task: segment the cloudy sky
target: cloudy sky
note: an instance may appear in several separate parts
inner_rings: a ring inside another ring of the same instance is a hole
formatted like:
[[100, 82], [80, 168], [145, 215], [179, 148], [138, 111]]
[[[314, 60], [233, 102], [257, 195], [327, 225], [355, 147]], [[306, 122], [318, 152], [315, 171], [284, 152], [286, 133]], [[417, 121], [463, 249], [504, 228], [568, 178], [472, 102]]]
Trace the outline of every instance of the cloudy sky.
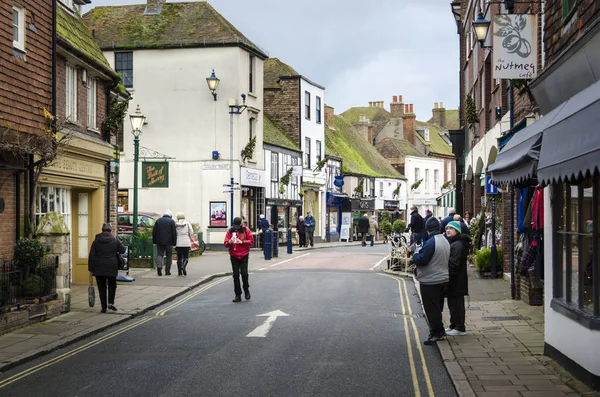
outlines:
[[[448, 0], [303, 0], [299, 1], [279, 0], [208, 0], [211, 5], [252, 41], [265, 50], [272, 57], [277, 57], [311, 80], [326, 87], [325, 103], [335, 107], [335, 112], [340, 113], [353, 106], [368, 106], [368, 101], [384, 101], [387, 110], [393, 95], [403, 95], [404, 103], [413, 103], [417, 119], [425, 121], [430, 118], [434, 102], [443, 102], [447, 109], [458, 107], [458, 39]], [[145, 3], [145, 0], [92, 0], [92, 5], [84, 7], [84, 12], [95, 6]]]

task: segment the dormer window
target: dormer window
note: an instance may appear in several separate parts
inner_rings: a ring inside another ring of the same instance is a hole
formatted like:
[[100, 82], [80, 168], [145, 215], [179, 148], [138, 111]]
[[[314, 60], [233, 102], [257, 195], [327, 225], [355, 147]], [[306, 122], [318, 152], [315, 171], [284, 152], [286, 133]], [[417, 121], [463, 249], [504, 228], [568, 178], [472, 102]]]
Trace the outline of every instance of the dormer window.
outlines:
[[426, 129], [424, 131], [424, 138], [428, 143], [430, 140], [430, 138], [429, 131], [430, 130]]

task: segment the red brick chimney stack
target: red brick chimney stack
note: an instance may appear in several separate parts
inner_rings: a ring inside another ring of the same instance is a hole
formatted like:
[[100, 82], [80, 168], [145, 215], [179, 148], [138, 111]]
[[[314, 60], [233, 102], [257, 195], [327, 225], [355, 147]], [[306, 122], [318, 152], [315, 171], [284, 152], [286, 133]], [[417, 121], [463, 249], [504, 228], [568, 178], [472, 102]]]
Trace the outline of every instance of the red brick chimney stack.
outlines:
[[406, 113], [403, 118], [403, 125], [404, 139], [411, 143], [411, 144], [415, 145], [415, 136], [416, 132], [415, 125], [416, 116], [414, 113], [414, 109], [413, 104], [407, 104], [405, 107], [405, 111]]
[[405, 112], [404, 105], [402, 102], [402, 95], [398, 95], [400, 96], [393, 96], [393, 100], [390, 104], [390, 110], [391, 118], [402, 118]]

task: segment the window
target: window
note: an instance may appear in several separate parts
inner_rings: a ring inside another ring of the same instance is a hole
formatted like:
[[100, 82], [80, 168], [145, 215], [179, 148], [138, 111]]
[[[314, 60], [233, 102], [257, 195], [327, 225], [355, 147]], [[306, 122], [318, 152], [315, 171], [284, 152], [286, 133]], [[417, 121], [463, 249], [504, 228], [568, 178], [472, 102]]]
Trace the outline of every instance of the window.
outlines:
[[249, 141], [251, 141], [254, 137], [254, 124], [255, 120], [254, 118], [250, 118], [249, 121]]
[[249, 58], [249, 93], [253, 93], [254, 91], [254, 67], [255, 59], [254, 55], [250, 55]]
[[600, 329], [600, 297], [598, 293], [600, 285], [594, 286], [594, 281], [599, 282], [600, 264], [598, 255], [600, 250], [600, 228], [598, 224], [600, 205], [600, 177], [592, 177], [578, 184], [553, 184], [553, 217], [554, 221], [553, 230], [554, 241], [553, 248], [553, 295], [552, 308], [568, 316], [593, 329]]
[[562, 13], [563, 21], [569, 19], [574, 12], [576, 8], [576, 6], [577, 0], [562, 0]]
[[373, 198], [375, 197], [375, 180], [373, 179], [369, 179], [369, 185], [370, 197]]
[[71, 191], [67, 188], [61, 188], [55, 187], [43, 186], [39, 188], [36, 201], [36, 223], [39, 223], [39, 219], [48, 212], [58, 212], [62, 214], [67, 227], [71, 228]]
[[311, 115], [310, 106], [310, 93], [307, 91], [305, 91], [305, 118], [309, 120], [310, 120], [310, 113]]
[[71, 65], [67, 64], [66, 71], [66, 112], [65, 116], [68, 121], [73, 122], [77, 122], [77, 91], [78, 83], [77, 76], [77, 70]]
[[317, 162], [321, 161], [322, 159], [322, 145], [321, 141], [316, 140], [316, 158]]
[[383, 184], [384, 183], [380, 181], [379, 184], [379, 196], [381, 199], [384, 195]]
[[124, 136], [123, 123], [121, 123], [119, 127], [119, 130], [117, 134], [117, 144], [119, 148], [120, 152], [124, 152]]
[[[419, 182], [420, 178], [420, 170], [419, 168], [415, 168], [415, 178], [414, 182], [417, 183]], [[414, 190], [419, 191], [419, 189], [418, 187]]]
[[304, 159], [304, 168], [306, 168], [310, 169], [311, 167], [311, 139], [309, 138], [305, 138], [305, 142]]
[[133, 52], [116, 52], [115, 55], [115, 71], [121, 75], [122, 79], [122, 83], [125, 87], [129, 88], [133, 87]]
[[447, 161], [446, 168], [447, 166], [447, 176], [446, 180], [447, 182], [451, 182], [452, 180], [452, 163], [451, 161]]
[[12, 10], [13, 16], [12, 20], [13, 30], [13, 47], [21, 51], [25, 52], [25, 10], [22, 8], [13, 5]]
[[93, 129], [97, 129], [96, 116], [96, 107], [97, 95], [96, 97], [97, 89], [97, 83], [96, 79], [92, 78], [88, 78], [87, 85], [87, 108], [88, 120], [87, 127]]
[[61, 4], [62, 3], [70, 9], [74, 8], [73, 7], [73, 0], [60, 0]]
[[321, 123], [321, 98], [317, 96], [316, 99], [315, 107], [316, 113], [316, 121], [317, 123]]
[[439, 170], [434, 170], [434, 188], [433, 186], [434, 191], [440, 190], [439, 189]]
[[425, 169], [425, 179], [424, 177], [425, 191], [428, 192], [429, 190], [429, 169]]
[[271, 152], [271, 197], [278, 197], [279, 191], [279, 186], [278, 157], [278, 153]]

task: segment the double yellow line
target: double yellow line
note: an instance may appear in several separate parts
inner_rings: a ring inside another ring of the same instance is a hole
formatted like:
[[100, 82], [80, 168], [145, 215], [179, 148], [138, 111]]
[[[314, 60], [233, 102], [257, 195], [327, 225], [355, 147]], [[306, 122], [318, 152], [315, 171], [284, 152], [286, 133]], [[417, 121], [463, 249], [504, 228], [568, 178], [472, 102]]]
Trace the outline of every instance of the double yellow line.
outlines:
[[383, 274], [387, 277], [397, 280], [404, 322], [404, 326], [409, 359], [410, 368], [413, 385], [415, 393], [415, 397], [421, 397], [421, 393], [419, 381], [416, 370], [416, 366], [413, 353], [413, 349], [410, 334], [410, 330], [408, 320], [410, 317], [410, 320], [414, 336], [416, 347], [419, 354], [422, 366], [422, 370], [427, 390], [428, 396], [433, 397], [435, 396], [428, 369], [422, 347], [418, 330], [415, 323], [407, 289], [407, 283], [403, 278], [399, 278]]
[[[154, 317], [148, 317], [137, 321], [120, 329], [114, 331], [95, 340], [54, 358], [23, 371], [8, 378], [0, 381], [0, 389], [50, 366], [58, 363], [66, 359], [93, 347], [110, 339], [148, 322], [154, 319]], [[156, 313], [155, 317], [162, 317], [170, 310], [184, 303], [197, 296], [208, 289], [229, 279], [224, 277], [219, 280], [211, 282], [197, 291], [174, 303], [162, 310]]]

